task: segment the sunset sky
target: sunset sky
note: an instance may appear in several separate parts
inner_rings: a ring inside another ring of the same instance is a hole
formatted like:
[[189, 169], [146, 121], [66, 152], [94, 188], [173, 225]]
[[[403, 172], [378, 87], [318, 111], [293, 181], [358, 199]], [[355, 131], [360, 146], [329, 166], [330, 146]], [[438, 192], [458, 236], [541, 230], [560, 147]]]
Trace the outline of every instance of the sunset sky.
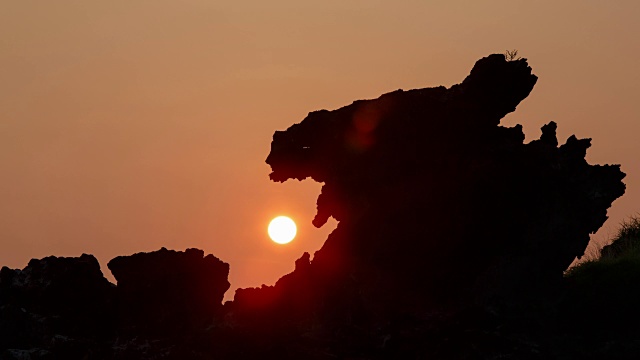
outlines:
[[[172, 249], [200, 248], [231, 264], [229, 299], [236, 288], [271, 284], [294, 267], [294, 261], [305, 251], [313, 254], [336, 225], [335, 221], [318, 230], [311, 225], [320, 184], [311, 181], [270, 183], [265, 162], [274, 130], [283, 130], [315, 110], [339, 108], [357, 99], [374, 98], [392, 90], [452, 85], [461, 81], [480, 57], [514, 48], [528, 60], [539, 80], [531, 95], [503, 123], [507, 125], [522, 124], [529, 140], [539, 137], [541, 125], [556, 120], [561, 144], [572, 134], [593, 139], [587, 158], [592, 163], [622, 164], [628, 191], [609, 211], [610, 219], [592, 241], [604, 245], [621, 220], [640, 211], [640, 2], [635, 0], [515, 1], [357, 1], [223, 1], [205, 0], [67, 1], [3, 0], [0, 9], [0, 265], [22, 269], [32, 257], [96, 255], [109, 279], [113, 279], [105, 264], [114, 257], [166, 247]], [[268, 221], [278, 215], [290, 215], [298, 224], [298, 236], [288, 245], [277, 245], [267, 238]]]

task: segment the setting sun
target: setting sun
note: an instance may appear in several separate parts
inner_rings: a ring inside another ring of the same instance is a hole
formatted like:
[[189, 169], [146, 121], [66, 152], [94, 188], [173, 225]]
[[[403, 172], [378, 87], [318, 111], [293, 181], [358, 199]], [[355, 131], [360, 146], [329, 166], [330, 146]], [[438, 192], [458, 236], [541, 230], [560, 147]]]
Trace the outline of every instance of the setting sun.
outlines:
[[292, 241], [296, 235], [297, 229], [295, 222], [291, 218], [284, 216], [279, 216], [270, 221], [268, 228], [268, 233], [271, 239], [275, 242], [279, 244], [286, 244]]

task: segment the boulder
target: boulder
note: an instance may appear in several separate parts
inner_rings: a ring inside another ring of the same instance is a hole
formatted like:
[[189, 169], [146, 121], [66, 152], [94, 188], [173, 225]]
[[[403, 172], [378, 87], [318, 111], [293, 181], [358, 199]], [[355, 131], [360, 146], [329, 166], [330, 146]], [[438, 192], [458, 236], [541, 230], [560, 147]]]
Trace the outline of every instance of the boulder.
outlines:
[[67, 343], [75, 344], [89, 341], [90, 345], [84, 344], [84, 348], [91, 347], [91, 339], [100, 338], [107, 339], [115, 335], [115, 325], [113, 321], [115, 287], [103, 276], [98, 262], [93, 255], [83, 254], [79, 257], [59, 257], [51, 256], [41, 259], [32, 259], [24, 269], [16, 270], [3, 267], [0, 271], [0, 349], [32, 349], [36, 353], [40, 352], [39, 348], [51, 348], [54, 344], [57, 336], [67, 339]]
[[209, 325], [218, 318], [222, 309], [222, 299], [230, 284], [227, 279], [230, 266], [212, 255], [204, 255], [204, 251], [197, 249], [188, 249], [183, 252], [163, 249], [147, 253], [139, 253], [128, 256], [120, 256], [113, 259], [107, 264], [117, 281], [117, 294], [119, 325], [122, 332], [126, 334], [144, 334], [155, 335], [178, 334]]

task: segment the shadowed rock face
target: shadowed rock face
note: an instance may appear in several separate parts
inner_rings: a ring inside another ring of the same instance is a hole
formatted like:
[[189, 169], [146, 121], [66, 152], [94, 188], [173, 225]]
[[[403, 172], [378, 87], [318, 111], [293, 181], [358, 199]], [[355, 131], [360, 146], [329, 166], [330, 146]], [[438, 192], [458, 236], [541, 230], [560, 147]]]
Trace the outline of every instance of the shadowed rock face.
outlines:
[[117, 257], [107, 264], [118, 281], [117, 286], [108, 282], [103, 276], [98, 261], [91, 255], [84, 254], [77, 258], [50, 257], [31, 260], [23, 270], [12, 270], [4, 266], [0, 272], [0, 359], [94, 359], [199, 358], [202, 349], [193, 349], [193, 342], [202, 338], [202, 347], [211, 343], [204, 329], [221, 325], [223, 295], [230, 285], [227, 280], [229, 266], [212, 255], [204, 255], [203, 250], [191, 249], [182, 252], [163, 249], [157, 251]]
[[[591, 140], [572, 137], [558, 147], [555, 122], [543, 126], [541, 138], [525, 145], [521, 125], [509, 128], [499, 126], [501, 118], [512, 111], [530, 93], [537, 80], [526, 60], [506, 61], [504, 55], [492, 55], [478, 61], [467, 78], [459, 85], [387, 93], [375, 100], [362, 100], [333, 111], [322, 110], [310, 113], [303, 121], [275, 134], [267, 161], [273, 171], [270, 176], [273, 181], [311, 178], [324, 184], [317, 200], [317, 214], [312, 223], [320, 227], [332, 216], [341, 222], [305, 269], [297, 269], [272, 288], [237, 292], [237, 303], [258, 303], [272, 299], [273, 312], [284, 314], [292, 304], [308, 304], [307, 314], [319, 313], [323, 319], [332, 318], [322, 309], [343, 309], [340, 317], [357, 318], [353, 312], [376, 314], [427, 308], [431, 305], [527, 296], [542, 292], [560, 281], [563, 272], [575, 258], [582, 256], [592, 233], [607, 219], [606, 211], [613, 201], [624, 193], [623, 174], [617, 166], [589, 165], [584, 159]], [[296, 293], [295, 288], [311, 290]]]
[[[274, 286], [237, 290], [234, 301], [221, 305], [228, 283], [229, 265], [197, 248], [181, 252], [164, 249], [115, 258], [107, 264], [118, 282], [117, 287], [103, 277], [95, 257], [33, 259], [24, 270], [0, 270], [0, 359], [334, 359], [339, 358], [384, 359], [426, 358], [449, 359], [504, 359], [603, 358], [587, 354], [582, 329], [571, 316], [557, 320], [558, 298], [569, 299], [568, 308], [589, 292], [562, 284], [568, 295], [544, 300], [561, 282], [562, 274], [576, 256], [582, 255], [592, 234], [604, 223], [609, 205], [624, 192], [623, 175], [618, 166], [589, 165], [584, 159], [591, 140], [572, 137], [559, 147], [554, 121], [542, 127], [541, 138], [525, 144], [521, 125], [509, 129], [498, 124], [528, 95], [537, 81], [525, 59], [507, 62], [502, 54], [479, 59], [468, 77], [459, 85], [388, 93], [375, 100], [358, 101], [337, 110], [312, 112], [300, 123], [275, 133], [268, 159], [274, 181], [311, 178], [323, 183], [313, 224], [320, 227], [332, 216], [340, 223], [313, 258], [306, 252], [297, 260], [293, 272], [282, 277]], [[610, 357], [612, 344], [605, 336], [593, 348]], [[636, 336], [621, 354], [637, 354]], [[583, 313], [599, 312], [602, 307], [587, 306]], [[501, 304], [524, 305], [515, 310]], [[541, 301], [527, 307], [533, 297]]]
[[34, 259], [22, 270], [15, 270], [3, 267], [0, 273], [0, 349], [14, 348], [23, 349], [34, 347], [52, 348], [67, 340], [97, 337], [107, 337], [113, 334], [114, 328], [112, 307], [115, 287], [104, 278], [97, 260], [91, 255], [84, 254], [77, 258], [56, 257], [52, 256], [41, 259]]
[[204, 256], [204, 251], [197, 249], [187, 249], [184, 253], [163, 248], [159, 251], [116, 257], [107, 264], [117, 281], [117, 293], [120, 327], [125, 333], [142, 334], [176, 334], [208, 325], [221, 313], [223, 295], [231, 285], [228, 281], [229, 265], [212, 255]]

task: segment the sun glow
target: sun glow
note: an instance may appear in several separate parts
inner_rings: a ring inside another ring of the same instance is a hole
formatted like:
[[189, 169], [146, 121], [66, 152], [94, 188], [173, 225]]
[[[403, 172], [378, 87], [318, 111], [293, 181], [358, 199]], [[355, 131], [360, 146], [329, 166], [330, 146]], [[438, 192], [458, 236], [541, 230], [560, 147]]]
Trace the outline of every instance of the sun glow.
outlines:
[[270, 221], [268, 228], [268, 233], [270, 238], [275, 242], [279, 244], [286, 244], [292, 241], [296, 235], [297, 229], [295, 222], [291, 218], [284, 216], [279, 216]]

